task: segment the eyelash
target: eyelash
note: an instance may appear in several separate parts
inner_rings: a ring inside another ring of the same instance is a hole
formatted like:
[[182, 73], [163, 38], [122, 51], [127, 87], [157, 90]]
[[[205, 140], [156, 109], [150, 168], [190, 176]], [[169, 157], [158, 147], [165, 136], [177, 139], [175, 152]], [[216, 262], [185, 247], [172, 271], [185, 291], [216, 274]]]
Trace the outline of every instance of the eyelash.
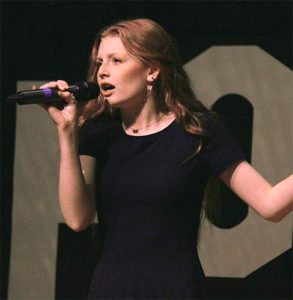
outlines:
[[[118, 58], [112, 58], [112, 60], [115, 64], [119, 64], [122, 63], [122, 60]], [[96, 66], [99, 68], [101, 66], [103, 62], [101, 61], [96, 61]]]
[[114, 63], [121, 63], [122, 62], [121, 59], [117, 58], [113, 58]]

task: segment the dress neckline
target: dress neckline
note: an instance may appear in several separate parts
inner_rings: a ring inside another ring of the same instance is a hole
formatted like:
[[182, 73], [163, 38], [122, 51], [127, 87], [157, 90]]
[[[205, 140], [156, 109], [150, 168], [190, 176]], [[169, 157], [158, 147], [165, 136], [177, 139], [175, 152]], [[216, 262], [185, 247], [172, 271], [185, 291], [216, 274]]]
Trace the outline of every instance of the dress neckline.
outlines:
[[127, 133], [126, 132], [123, 127], [121, 123], [120, 124], [120, 129], [126, 137], [133, 139], [143, 139], [150, 138], [156, 136], [157, 136], [164, 133], [164, 132], [168, 131], [168, 129], [174, 126], [175, 123], [176, 125], [176, 119], [174, 119], [165, 127], [160, 130], [153, 133], [142, 135], [131, 135]]

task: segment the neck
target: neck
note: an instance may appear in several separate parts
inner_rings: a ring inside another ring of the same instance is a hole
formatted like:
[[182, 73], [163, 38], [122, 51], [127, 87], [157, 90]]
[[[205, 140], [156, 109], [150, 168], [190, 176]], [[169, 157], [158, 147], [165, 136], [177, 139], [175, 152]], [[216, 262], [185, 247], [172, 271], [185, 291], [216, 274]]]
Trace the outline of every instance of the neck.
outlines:
[[153, 112], [149, 113], [141, 113], [137, 115], [134, 115], [125, 117], [125, 116], [122, 112], [122, 117], [123, 121], [122, 122], [125, 128], [141, 128], [153, 123], [159, 122], [161, 118], [162, 118], [164, 114], [161, 112]]
[[175, 118], [174, 113], [164, 113], [160, 111], [156, 104], [154, 100], [149, 98], [148, 101], [141, 102], [133, 106], [129, 107], [129, 106], [121, 108], [120, 109], [122, 117], [122, 125], [125, 131], [126, 132], [131, 135], [142, 135], [154, 133], [161, 130], [171, 123]]
[[149, 124], [158, 120], [162, 115], [162, 114], [156, 106], [154, 102], [155, 101], [150, 101], [140, 106], [133, 107], [126, 109], [121, 108], [121, 112], [122, 116], [123, 124], [126, 128], [133, 127], [141, 128]]
[[174, 121], [175, 117], [174, 113], [170, 113], [166, 114], [162, 112], [154, 112], [150, 114], [141, 114], [137, 116], [136, 115], [135, 122], [131, 122], [127, 123], [123, 118], [122, 125], [122, 126], [127, 134], [139, 136], [140, 135], [146, 135], [150, 134], [155, 133], [162, 130], [172, 122]]

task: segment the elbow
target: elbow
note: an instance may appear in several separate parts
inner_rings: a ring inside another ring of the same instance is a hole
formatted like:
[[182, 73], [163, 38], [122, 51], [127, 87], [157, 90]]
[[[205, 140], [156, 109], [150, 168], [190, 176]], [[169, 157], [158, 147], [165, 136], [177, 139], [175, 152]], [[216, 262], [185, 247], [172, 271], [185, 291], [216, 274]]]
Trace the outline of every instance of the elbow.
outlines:
[[82, 231], [86, 229], [88, 227], [80, 226], [69, 226], [69, 228], [73, 231], [77, 233]]
[[271, 222], [277, 223], [283, 220], [285, 217], [291, 210], [288, 206], [280, 205], [280, 202], [278, 198], [274, 197], [268, 197], [270, 198], [266, 198], [266, 200], [264, 204], [260, 210], [259, 209], [260, 214], [263, 218], [264, 219]]
[[270, 211], [268, 211], [262, 214], [263, 219], [264, 219], [271, 222], [277, 223], [283, 220], [283, 219], [285, 215], [284, 213], [280, 212]]
[[80, 232], [86, 229], [90, 226], [90, 223], [85, 221], [86, 222], [66, 222], [67, 226], [72, 230], [75, 232]]
[[284, 218], [277, 215], [276, 216], [272, 216], [264, 218], [265, 220], [276, 223], [280, 222], [280, 221]]

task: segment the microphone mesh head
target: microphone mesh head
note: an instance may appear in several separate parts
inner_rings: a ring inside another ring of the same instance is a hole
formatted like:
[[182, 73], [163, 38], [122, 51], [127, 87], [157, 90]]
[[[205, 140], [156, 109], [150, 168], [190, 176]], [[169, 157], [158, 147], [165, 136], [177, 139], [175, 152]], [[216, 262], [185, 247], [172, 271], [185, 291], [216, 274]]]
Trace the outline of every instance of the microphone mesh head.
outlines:
[[77, 100], [80, 101], [86, 101], [98, 97], [100, 93], [100, 90], [98, 84], [92, 82], [88, 82], [84, 81], [83, 82], [75, 83], [74, 85], [76, 88], [73, 93]]

